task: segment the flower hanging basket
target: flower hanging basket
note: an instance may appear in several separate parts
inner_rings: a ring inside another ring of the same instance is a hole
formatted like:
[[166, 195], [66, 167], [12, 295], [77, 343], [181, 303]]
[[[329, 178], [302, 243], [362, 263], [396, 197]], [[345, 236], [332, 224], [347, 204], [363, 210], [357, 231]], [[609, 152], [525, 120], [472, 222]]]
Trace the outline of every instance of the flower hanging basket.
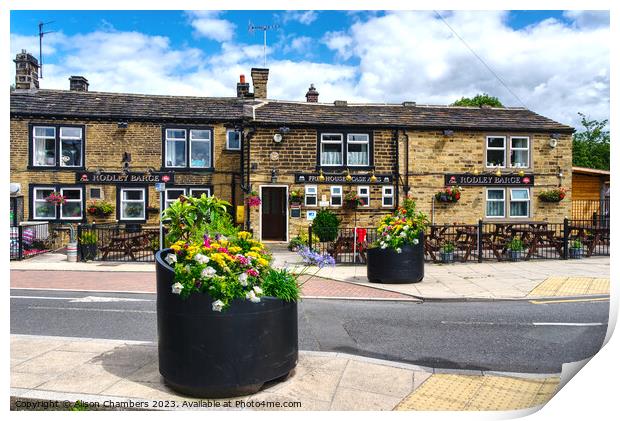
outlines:
[[436, 193], [435, 196], [436, 201], [446, 203], [455, 203], [459, 201], [461, 196], [461, 187], [455, 186], [450, 188], [446, 188], [446, 189]]
[[566, 194], [566, 189], [562, 188], [554, 189], [544, 191], [539, 194], [539, 199], [543, 202], [556, 203], [561, 201], [565, 198]]
[[262, 202], [258, 194], [259, 193], [257, 193], [253, 191], [250, 195], [247, 196], [245, 200], [246, 204], [250, 207], [258, 207], [260, 206]]
[[53, 192], [46, 198], [46, 202], [56, 205], [56, 206], [63, 205], [66, 203], [66, 197], [58, 193]]

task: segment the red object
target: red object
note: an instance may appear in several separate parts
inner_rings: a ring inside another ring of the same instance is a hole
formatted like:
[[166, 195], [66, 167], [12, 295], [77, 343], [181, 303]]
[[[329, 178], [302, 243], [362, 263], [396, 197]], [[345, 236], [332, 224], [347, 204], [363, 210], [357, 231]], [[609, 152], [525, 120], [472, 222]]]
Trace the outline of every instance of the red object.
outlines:
[[243, 84], [245, 83], [245, 75], [241, 74], [240, 77], [240, 83]]
[[356, 234], [357, 242], [360, 243], [364, 243], [366, 242], [367, 230], [368, 229], [362, 228], [356, 228]]
[[525, 184], [529, 184], [530, 180], [530, 178], [528, 177], [524, 177], [523, 179], [523, 183]]
[[165, 176], [162, 176], [162, 181], [164, 182], [168, 182], [170, 179], [171, 178], [167, 175], [163, 175]]

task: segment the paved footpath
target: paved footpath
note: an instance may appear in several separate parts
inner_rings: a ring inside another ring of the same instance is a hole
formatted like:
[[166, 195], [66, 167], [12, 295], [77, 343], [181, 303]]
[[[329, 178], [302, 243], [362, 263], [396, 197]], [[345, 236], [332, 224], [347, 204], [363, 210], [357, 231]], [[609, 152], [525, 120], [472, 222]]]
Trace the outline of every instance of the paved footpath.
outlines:
[[[169, 409], [330, 410], [520, 410], [544, 405], [557, 391], [560, 375], [526, 375], [514, 373], [480, 372], [476, 376], [470, 372], [443, 370], [337, 353], [301, 351], [297, 368], [285, 381], [268, 384], [255, 395], [231, 399], [203, 400], [180, 396], [165, 385], [158, 371], [156, 343], [146, 342], [19, 335], [11, 335], [11, 409], [31, 409], [38, 405], [50, 405], [57, 410], [68, 410], [74, 402], [81, 400], [92, 409], [128, 409], [147, 404], [149, 409]], [[164, 407], [153, 408], [158, 403]], [[522, 415], [517, 411], [512, 416]]]

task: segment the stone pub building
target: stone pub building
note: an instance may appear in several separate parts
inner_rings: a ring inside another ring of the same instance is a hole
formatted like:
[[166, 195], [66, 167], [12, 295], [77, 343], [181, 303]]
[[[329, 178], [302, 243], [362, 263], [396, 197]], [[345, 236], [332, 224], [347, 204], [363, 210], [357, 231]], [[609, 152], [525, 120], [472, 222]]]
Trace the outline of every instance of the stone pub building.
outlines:
[[[320, 104], [317, 88], [310, 86], [304, 102], [273, 100], [268, 98], [268, 68], [251, 69], [252, 86], [241, 76], [234, 97], [190, 97], [100, 92], [91, 89], [85, 76], [70, 76], [67, 90], [40, 89], [37, 59], [24, 50], [16, 56], [16, 82], [10, 96], [10, 181], [22, 185], [25, 220], [80, 223], [90, 220], [85, 210], [88, 202], [105, 199], [115, 207], [110, 222], [156, 225], [159, 213], [159, 193], [155, 192], [154, 183], [165, 183], [164, 207], [181, 195], [216, 195], [232, 204], [231, 213], [261, 240], [287, 241], [309, 225], [320, 208], [330, 208], [342, 218], [344, 226], [371, 227], [409, 194], [434, 223], [473, 223], [480, 220], [508, 222], [542, 221], [559, 222], [570, 215], [571, 191], [561, 203], [545, 203], [537, 197], [542, 190], [571, 185], [571, 128], [523, 108], [431, 106], [407, 102], [400, 104], [351, 104], [344, 100]], [[437, 202], [434, 194], [450, 186], [461, 186], [461, 199], [455, 203]], [[363, 204], [354, 211], [343, 206], [345, 195], [351, 192], [359, 195]], [[63, 194], [67, 201], [63, 206], [53, 206], [45, 200], [53, 191]], [[253, 191], [261, 197], [262, 206], [249, 208], [244, 199]], [[294, 191], [304, 194], [301, 203], [293, 203], [289, 198]]]

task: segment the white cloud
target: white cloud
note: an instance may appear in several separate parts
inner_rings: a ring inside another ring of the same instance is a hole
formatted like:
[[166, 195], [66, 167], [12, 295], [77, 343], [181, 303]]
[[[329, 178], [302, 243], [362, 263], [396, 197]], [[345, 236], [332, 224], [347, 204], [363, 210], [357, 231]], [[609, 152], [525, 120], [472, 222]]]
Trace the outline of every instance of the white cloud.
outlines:
[[608, 11], [587, 11], [571, 10], [563, 13], [565, 18], [570, 19], [574, 21], [575, 26], [584, 28], [591, 27], [609, 26], [610, 20], [610, 16]]
[[229, 41], [233, 38], [236, 25], [226, 19], [222, 19], [218, 16], [222, 13], [218, 11], [193, 11], [188, 13], [191, 25], [194, 29], [197, 36], [208, 38], [220, 42]]
[[300, 23], [305, 25], [309, 25], [313, 22], [318, 18], [318, 12], [314, 10], [302, 11], [292, 10], [284, 12], [282, 19], [284, 23], [291, 21], [296, 21]]
[[353, 39], [342, 31], [334, 31], [330, 32], [327, 32], [323, 37], [321, 41], [331, 50], [337, 51], [338, 56], [346, 60], [350, 58], [352, 55], [351, 47], [353, 42]]
[[282, 50], [285, 54], [287, 53], [294, 52], [298, 54], [305, 54], [309, 53], [310, 48], [314, 42], [313, 38], [306, 36], [301, 36], [297, 37], [294, 37], [286, 41], [285, 45], [283, 46]]

